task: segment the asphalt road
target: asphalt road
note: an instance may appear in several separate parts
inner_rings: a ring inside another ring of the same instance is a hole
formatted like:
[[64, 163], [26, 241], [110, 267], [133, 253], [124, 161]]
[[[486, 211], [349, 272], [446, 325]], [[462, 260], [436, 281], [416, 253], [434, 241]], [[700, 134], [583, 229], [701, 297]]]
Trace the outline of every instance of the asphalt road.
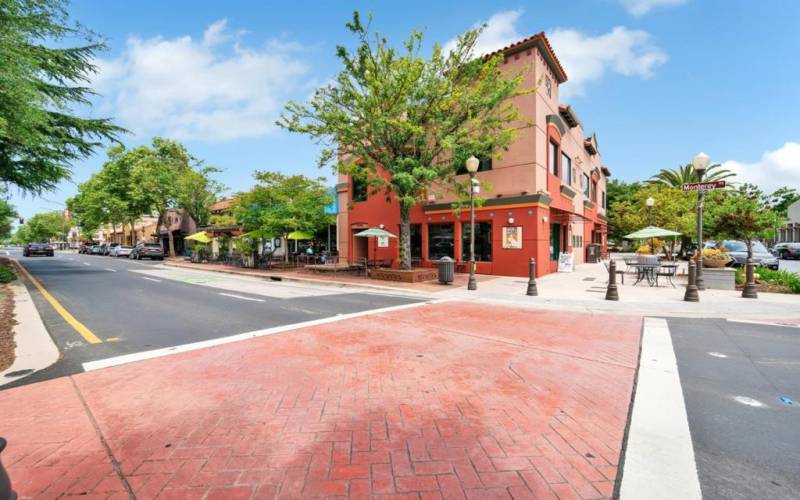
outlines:
[[246, 279], [163, 267], [161, 262], [137, 261], [121, 258], [60, 253], [53, 257], [23, 257], [12, 249], [10, 257], [15, 258], [80, 322], [103, 342], [91, 344], [63, 319], [28, 280], [24, 279], [48, 330], [62, 353], [62, 359], [53, 366], [7, 385], [2, 389], [83, 371], [82, 363], [116, 356], [189, 343], [343, 314], [417, 302], [421, 299], [375, 293], [353, 293], [346, 289], [293, 283]]
[[[705, 499], [800, 499], [800, 328], [736, 322], [719, 319], [668, 319], [678, 365], [702, 492]], [[794, 404], [787, 404], [781, 397], [788, 398]]]

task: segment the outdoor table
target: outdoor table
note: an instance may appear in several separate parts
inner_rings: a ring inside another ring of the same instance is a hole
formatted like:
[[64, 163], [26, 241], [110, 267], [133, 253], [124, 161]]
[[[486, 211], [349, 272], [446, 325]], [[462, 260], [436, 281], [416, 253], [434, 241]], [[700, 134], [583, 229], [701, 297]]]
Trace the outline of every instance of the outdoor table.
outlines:
[[652, 286], [655, 282], [655, 272], [659, 265], [653, 264], [635, 263], [637, 264], [631, 264], [631, 267], [635, 267], [637, 276], [636, 281], [632, 284], [635, 286], [642, 281], [646, 279], [649, 285]]

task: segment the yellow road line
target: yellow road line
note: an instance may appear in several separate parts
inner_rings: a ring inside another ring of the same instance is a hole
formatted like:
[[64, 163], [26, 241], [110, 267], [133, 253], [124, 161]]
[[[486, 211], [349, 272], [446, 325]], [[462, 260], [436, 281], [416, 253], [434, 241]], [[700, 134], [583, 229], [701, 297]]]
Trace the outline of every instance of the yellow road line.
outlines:
[[93, 344], [102, 343], [102, 340], [95, 335], [95, 334], [79, 321], [68, 311], [61, 304], [56, 298], [51, 295], [37, 279], [33, 277], [21, 263], [16, 262], [17, 266], [23, 273], [33, 284], [56, 311], [60, 314], [62, 318], [76, 330], [88, 343]]

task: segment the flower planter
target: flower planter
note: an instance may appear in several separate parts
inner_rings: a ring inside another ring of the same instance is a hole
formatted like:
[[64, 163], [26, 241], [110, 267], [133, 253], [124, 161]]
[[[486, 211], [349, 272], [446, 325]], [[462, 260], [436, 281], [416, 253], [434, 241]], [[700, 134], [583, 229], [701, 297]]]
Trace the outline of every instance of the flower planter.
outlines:
[[703, 268], [722, 268], [726, 266], [730, 260], [728, 259], [711, 259], [703, 258]]
[[709, 268], [703, 270], [703, 276], [705, 287], [708, 289], [731, 290], [735, 290], [735, 271], [733, 268], [725, 267], [719, 268]]

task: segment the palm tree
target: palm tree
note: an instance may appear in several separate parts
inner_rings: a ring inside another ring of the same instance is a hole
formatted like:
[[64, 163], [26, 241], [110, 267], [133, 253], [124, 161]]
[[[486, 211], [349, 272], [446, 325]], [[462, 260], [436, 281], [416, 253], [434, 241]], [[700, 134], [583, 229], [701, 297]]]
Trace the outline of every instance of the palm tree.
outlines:
[[[690, 163], [674, 169], [662, 169], [647, 181], [651, 184], [663, 184], [671, 187], [680, 188], [683, 184], [688, 183], [699, 182], [698, 176], [694, 169], [693, 165]], [[715, 164], [708, 167], [705, 172], [703, 179], [705, 181], [723, 180], [735, 176], [735, 173], [726, 169], [722, 169], [720, 164]]]

